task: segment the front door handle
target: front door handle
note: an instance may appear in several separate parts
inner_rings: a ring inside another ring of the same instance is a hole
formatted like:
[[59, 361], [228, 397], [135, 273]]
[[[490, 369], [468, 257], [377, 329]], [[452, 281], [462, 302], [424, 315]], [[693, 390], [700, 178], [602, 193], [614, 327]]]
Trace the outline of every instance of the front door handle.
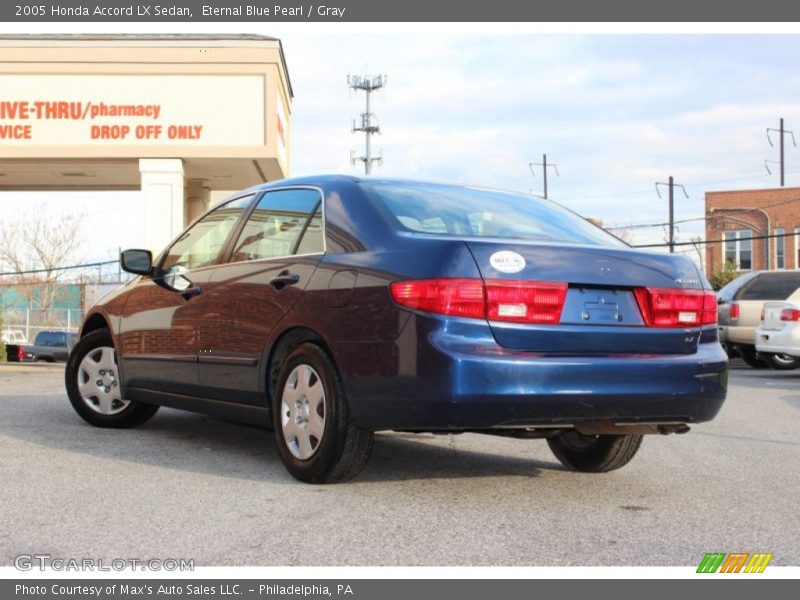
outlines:
[[270, 284], [275, 290], [279, 291], [287, 286], [297, 284], [301, 277], [297, 274], [292, 273], [287, 270], [284, 270], [276, 277], [270, 280]]

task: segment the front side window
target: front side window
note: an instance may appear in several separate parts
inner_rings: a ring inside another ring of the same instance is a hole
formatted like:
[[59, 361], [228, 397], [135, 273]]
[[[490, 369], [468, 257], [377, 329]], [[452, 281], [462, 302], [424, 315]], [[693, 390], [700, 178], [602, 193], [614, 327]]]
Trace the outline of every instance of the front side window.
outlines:
[[253, 198], [251, 194], [228, 202], [220, 206], [205, 216], [182, 235], [171, 247], [162, 265], [162, 270], [168, 272], [182, 266], [189, 270], [208, 265], [214, 264], [220, 251], [237, 222]]
[[236, 262], [283, 257], [301, 253], [322, 252], [322, 234], [321, 197], [318, 191], [310, 189], [288, 189], [268, 192], [261, 198], [246, 223], [235, 245], [231, 261]]

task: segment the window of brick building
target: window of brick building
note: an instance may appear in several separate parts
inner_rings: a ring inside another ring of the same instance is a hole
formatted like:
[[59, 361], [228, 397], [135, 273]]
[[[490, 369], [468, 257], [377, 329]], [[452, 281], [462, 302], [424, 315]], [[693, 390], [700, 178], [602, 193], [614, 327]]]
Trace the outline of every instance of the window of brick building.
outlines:
[[800, 269], [800, 228], [794, 228], [794, 237], [793, 242], [795, 250], [795, 269]]
[[752, 230], [739, 230], [737, 231], [728, 231], [724, 232], [725, 248], [725, 262], [733, 262], [736, 266], [738, 270], [749, 270], [753, 268], [752, 263]]
[[785, 234], [785, 229], [779, 228], [774, 230], [774, 234], [776, 235], [775, 240], [776, 269], [786, 269], [785, 256], [785, 250], [786, 242], [785, 237], [781, 237]]

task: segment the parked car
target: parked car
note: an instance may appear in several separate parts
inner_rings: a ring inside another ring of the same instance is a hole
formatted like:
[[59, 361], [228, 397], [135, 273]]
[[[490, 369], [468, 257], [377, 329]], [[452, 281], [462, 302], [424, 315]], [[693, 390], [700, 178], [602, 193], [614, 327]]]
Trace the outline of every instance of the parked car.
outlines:
[[800, 360], [800, 290], [796, 290], [785, 302], [766, 302], [763, 307], [760, 324], [756, 331], [755, 339], [757, 351], [763, 356], [782, 354], [793, 357]]
[[474, 432], [527, 439], [544, 437], [557, 458], [569, 468], [593, 473], [622, 467], [637, 453], [644, 434], [684, 433], [690, 424], [711, 420], [726, 399], [727, 357], [717, 339], [715, 295], [692, 261], [685, 256], [639, 251], [555, 203], [526, 196], [471, 187], [399, 180], [327, 176], [274, 182], [247, 190], [211, 210], [182, 233], [155, 261], [147, 250], [126, 250], [121, 255], [122, 269], [140, 275], [90, 309], [66, 369], [66, 385], [73, 408], [88, 422], [99, 427], [129, 427], [147, 421], [161, 404], [273, 427], [279, 455], [294, 478], [315, 483], [343, 481], [356, 476], [368, 459], [375, 431], [455, 433]]
[[78, 335], [74, 333], [61, 331], [42, 331], [37, 334], [33, 345], [24, 345], [11, 344], [5, 345], [8, 361], [29, 362], [41, 361], [50, 362], [65, 362], [78, 339]]
[[18, 329], [4, 329], [0, 335], [0, 343], [5, 344], [16, 344], [18, 345], [27, 344], [27, 339], [24, 332]]
[[719, 334], [721, 342], [740, 356], [749, 365], [756, 368], [764, 368], [770, 366], [777, 369], [793, 369], [800, 366], [800, 361], [791, 356], [780, 353], [759, 353], [756, 348], [756, 329], [760, 323], [761, 313], [765, 301], [784, 301], [800, 287], [800, 271], [756, 271], [743, 274], [726, 285], [718, 292]]

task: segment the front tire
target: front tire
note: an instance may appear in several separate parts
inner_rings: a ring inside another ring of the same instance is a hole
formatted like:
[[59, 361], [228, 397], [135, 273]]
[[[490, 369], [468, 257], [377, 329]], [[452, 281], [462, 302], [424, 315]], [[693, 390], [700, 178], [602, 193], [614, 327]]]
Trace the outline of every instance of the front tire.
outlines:
[[275, 438], [279, 455], [290, 474], [300, 481], [318, 484], [344, 482], [357, 476], [368, 460], [373, 444], [373, 432], [358, 427], [353, 420], [339, 375], [330, 357], [315, 343], [302, 343], [289, 354], [281, 368], [272, 398], [272, 408]]
[[564, 466], [577, 471], [594, 473], [611, 471], [621, 468], [629, 462], [637, 452], [642, 442], [643, 436], [638, 434], [618, 435], [585, 435], [573, 430], [571, 430], [552, 438], [548, 438], [547, 442], [551, 450], [556, 457]]
[[70, 353], [65, 370], [65, 382], [69, 399], [76, 412], [91, 425], [108, 428], [127, 428], [136, 426], [150, 419], [160, 407], [122, 399], [121, 394], [121, 383], [112, 336], [106, 328], [90, 332], [81, 338]]

